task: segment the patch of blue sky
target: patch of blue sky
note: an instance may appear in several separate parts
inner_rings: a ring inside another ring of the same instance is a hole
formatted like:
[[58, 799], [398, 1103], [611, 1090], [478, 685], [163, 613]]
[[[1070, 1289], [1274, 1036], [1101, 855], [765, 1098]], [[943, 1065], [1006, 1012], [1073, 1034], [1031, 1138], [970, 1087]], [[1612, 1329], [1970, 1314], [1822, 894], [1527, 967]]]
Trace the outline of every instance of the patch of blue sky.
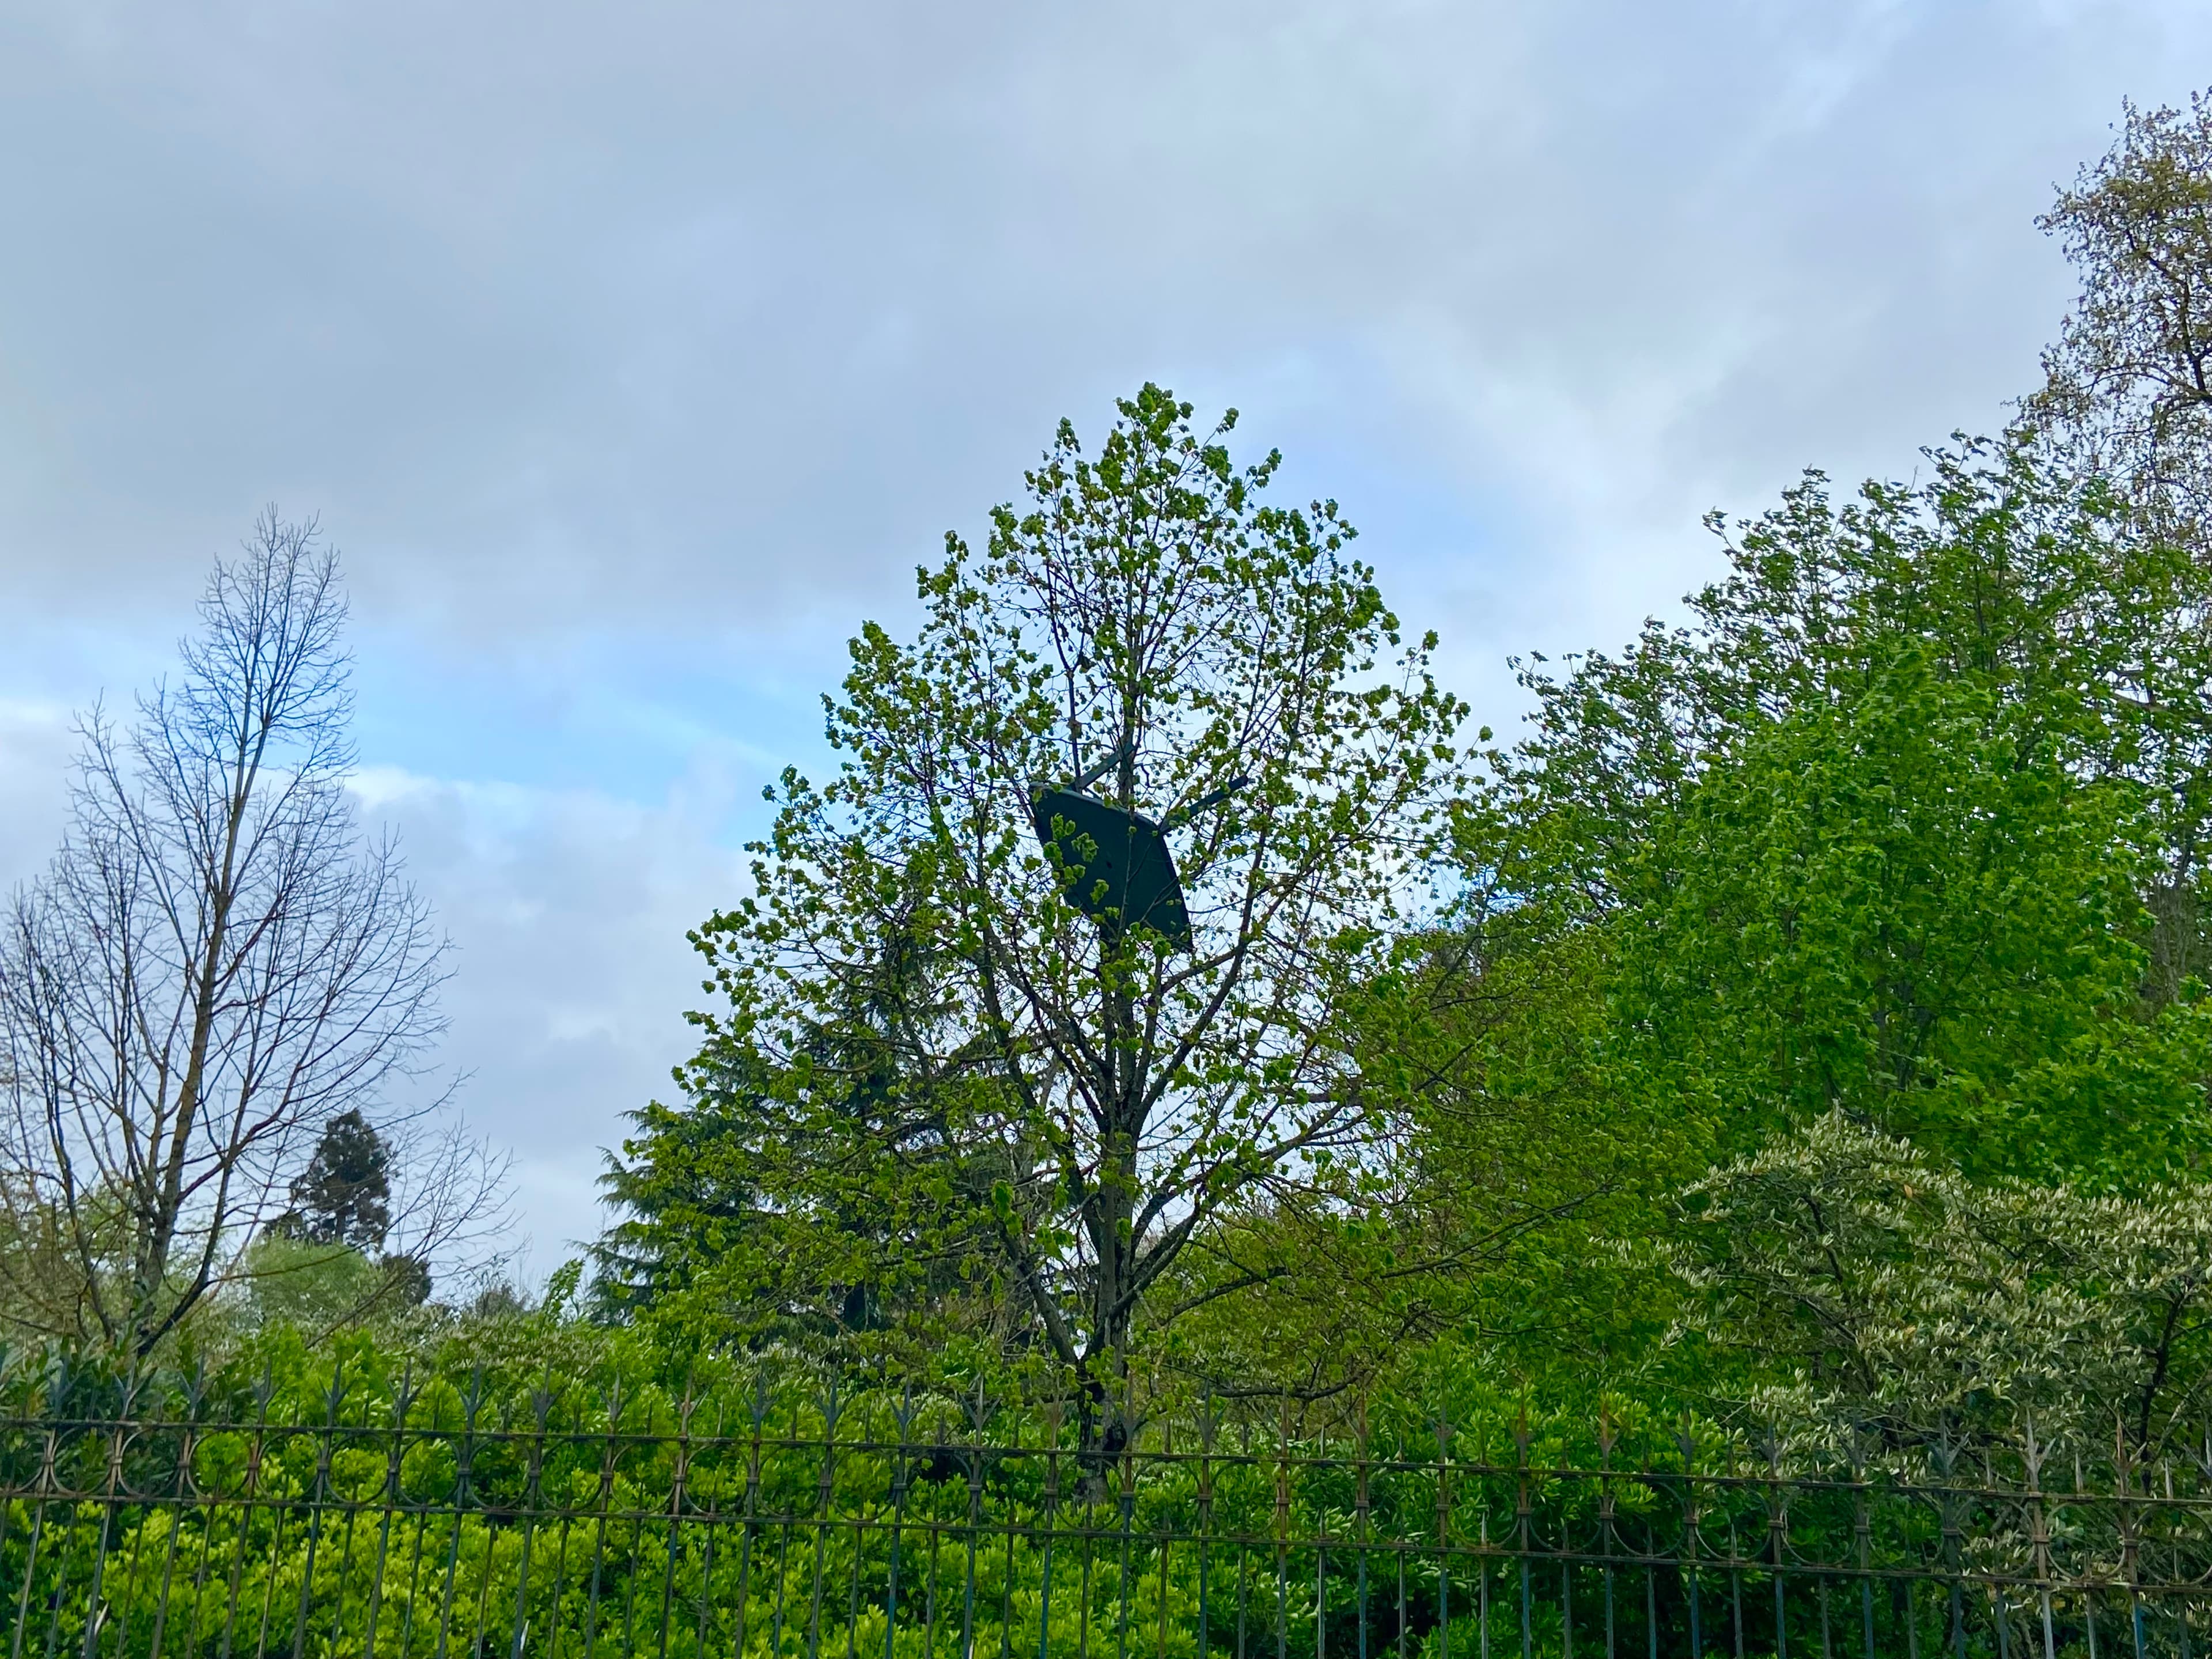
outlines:
[[714, 840], [733, 846], [763, 825], [759, 792], [788, 764], [826, 770], [820, 705], [804, 671], [751, 669], [745, 644], [624, 631], [567, 640], [555, 648], [508, 649], [473, 659], [433, 648], [398, 630], [358, 629], [358, 697], [356, 732], [363, 763], [457, 782], [495, 782], [545, 791], [591, 791], [649, 807], [702, 787], [729, 799]]

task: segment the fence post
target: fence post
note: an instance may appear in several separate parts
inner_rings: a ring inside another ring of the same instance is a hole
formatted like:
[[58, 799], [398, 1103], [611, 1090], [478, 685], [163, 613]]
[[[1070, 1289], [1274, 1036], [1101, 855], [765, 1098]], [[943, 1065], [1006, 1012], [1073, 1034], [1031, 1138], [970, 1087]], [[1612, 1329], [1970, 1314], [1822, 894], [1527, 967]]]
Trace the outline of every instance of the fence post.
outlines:
[[458, 1456], [451, 1513], [447, 1568], [441, 1599], [440, 1623], [435, 1650], [437, 1659], [446, 1659], [449, 1638], [453, 1598], [457, 1579], [459, 1553], [470, 1494], [477, 1420], [483, 1401], [482, 1372], [480, 1367], [473, 1373], [469, 1391], [465, 1397], [462, 1439]]
[[550, 1366], [544, 1380], [532, 1393], [533, 1433], [523, 1498], [521, 1553], [509, 1647], [509, 1659], [521, 1659], [529, 1625], [528, 1602], [536, 1520], [541, 1500], [541, 1483], [547, 1425], [552, 1398]]
[[677, 1444], [669, 1502], [667, 1530], [664, 1540], [664, 1571], [657, 1639], [658, 1659], [666, 1659], [677, 1561], [682, 1546], [684, 1495], [690, 1474], [691, 1422], [698, 1403], [693, 1393], [693, 1377], [686, 1374], [684, 1391], [678, 1406]]
[[123, 1451], [128, 1421], [134, 1403], [137, 1380], [135, 1370], [125, 1379], [118, 1418], [110, 1426], [109, 1444], [92, 1577], [88, 1594], [82, 1650], [85, 1659], [92, 1659], [96, 1652], [104, 1618], [103, 1596], [106, 1564], [122, 1487]]
[[1437, 1450], [1437, 1542], [1438, 1659], [1449, 1659], [1450, 1628], [1449, 1538], [1452, 1512], [1449, 1454], [1454, 1431], [1447, 1419], [1440, 1413], [1434, 1431]]
[[402, 1498], [402, 1476], [407, 1418], [413, 1401], [411, 1364], [404, 1368], [393, 1401], [393, 1422], [389, 1440], [383, 1504], [362, 1652], [364, 1659], [374, 1659], [392, 1524]]
[[[157, 1595], [155, 1615], [149, 1643], [149, 1659], [160, 1659], [165, 1633], [177, 1551], [192, 1480], [196, 1425], [205, 1384], [204, 1369], [197, 1367], [185, 1387], [185, 1416], [179, 1426], [176, 1474], [172, 1493], [172, 1504], [161, 1588]], [[0, 1504], [0, 1522], [4, 1522], [4, 1504]]]
[[1604, 1559], [1603, 1576], [1605, 1648], [1607, 1659], [1613, 1659], [1616, 1653], [1615, 1558], [1617, 1553], [1616, 1499], [1609, 1457], [1617, 1437], [1608, 1402], [1601, 1398], [1599, 1414], [1598, 1441], [1600, 1454], [1599, 1491], [1599, 1539]]
[[1372, 1542], [1369, 1430], [1367, 1398], [1363, 1391], [1356, 1406], [1357, 1481], [1355, 1504], [1355, 1522], [1358, 1553], [1357, 1585], [1358, 1630], [1356, 1659], [1370, 1659], [1369, 1603], [1370, 1547]]
[[2144, 1659], [2143, 1618], [2138, 1570], [2139, 1520], [2136, 1509], [2132, 1462], [2124, 1419], [2115, 1414], [2115, 1503], [2122, 1543], [2121, 1569], [2128, 1587], [2130, 1603], [2130, 1622], [2135, 1659]]
[[1212, 1452], [1217, 1427], [1213, 1395], [1209, 1389], [1201, 1407], [1200, 1469], [1197, 1503], [1199, 1542], [1199, 1626], [1196, 1659], [1207, 1659], [1210, 1653], [1210, 1582], [1212, 1490]]
[[1038, 1659], [1049, 1659], [1049, 1623], [1054, 1547], [1053, 1522], [1057, 1510], [1060, 1433], [1063, 1402], [1056, 1397], [1048, 1407], [1046, 1456], [1047, 1475], [1043, 1496], [1044, 1510], [1043, 1545], [1042, 1558]]
[[761, 1472], [763, 1424], [769, 1405], [766, 1374], [756, 1371], [749, 1405], [750, 1431], [745, 1490], [741, 1530], [741, 1545], [732, 1659], [744, 1659], [749, 1615], [751, 1564]]
[[304, 1650], [315, 1567], [320, 1537], [321, 1522], [327, 1495], [334, 1436], [343, 1394], [343, 1361], [342, 1356], [333, 1365], [331, 1382], [326, 1393], [325, 1420], [317, 1435], [317, 1461], [308, 1514], [308, 1532], [299, 1603], [296, 1607], [290, 1659], [300, 1659]]
[[1958, 1519], [1958, 1497], [1955, 1480], [1955, 1451], [1947, 1445], [1941, 1445], [1934, 1451], [1938, 1472], [1944, 1483], [1939, 1489], [1942, 1520], [1942, 1534], [1945, 1565], [1949, 1579], [1948, 1607], [1953, 1648], [1957, 1659], [1966, 1659], [1966, 1638], [1964, 1613], [1962, 1541]]
[[1533, 1508], [1530, 1484], [1529, 1450], [1531, 1437], [1525, 1400], [1518, 1408], [1515, 1434], [1516, 1493], [1516, 1498], [1515, 1544], [1517, 1563], [1520, 1636], [1522, 1659], [1529, 1659], [1533, 1638], [1532, 1583]]
[[835, 1482], [836, 1434], [841, 1407], [837, 1376], [833, 1371], [827, 1376], [822, 1404], [823, 1425], [821, 1472], [818, 1480], [814, 1539], [813, 1567], [806, 1654], [811, 1659], [820, 1651], [820, 1620]]
[[1776, 1659], [1787, 1659], [1786, 1595], [1787, 1501], [1779, 1466], [1779, 1435], [1771, 1425], [1764, 1431], [1769, 1476], [1766, 1496], [1768, 1512], [1768, 1556], [1773, 1570], [1773, 1596]]
[[1694, 1442], [1686, 1412], [1678, 1439], [1684, 1464], [1684, 1530], [1680, 1566], [1686, 1588], [1692, 1659], [1701, 1659], [1704, 1653], [1700, 1586], [1697, 1571], [1699, 1551], [1700, 1507], [1697, 1498], [1694, 1468]]
[[966, 1464], [968, 1498], [963, 1575], [962, 1634], [958, 1659], [974, 1659], [974, 1626], [977, 1560], [980, 1541], [987, 1396], [984, 1381], [978, 1377], [970, 1418], [970, 1437]]
[[910, 1427], [914, 1412], [913, 1393], [910, 1383], [902, 1392], [899, 1406], [894, 1410], [898, 1435], [892, 1478], [892, 1518], [887, 1577], [886, 1620], [884, 1659], [893, 1659], [896, 1625], [900, 1551], [905, 1506], [908, 1493]]

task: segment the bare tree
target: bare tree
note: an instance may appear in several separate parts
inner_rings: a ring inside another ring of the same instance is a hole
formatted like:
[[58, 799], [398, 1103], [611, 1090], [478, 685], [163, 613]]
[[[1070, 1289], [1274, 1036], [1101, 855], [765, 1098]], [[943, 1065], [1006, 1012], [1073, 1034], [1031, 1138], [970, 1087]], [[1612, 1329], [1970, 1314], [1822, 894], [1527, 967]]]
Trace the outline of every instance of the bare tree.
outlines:
[[[136, 720], [120, 727], [97, 708], [82, 721], [71, 828], [46, 876], [14, 896], [0, 952], [0, 1317], [31, 1334], [96, 1340], [143, 1358], [234, 1276], [336, 1115], [356, 1109], [380, 1129], [397, 1129], [445, 1103], [394, 1103], [393, 1085], [414, 1079], [443, 1024], [436, 1007], [448, 950], [387, 837], [365, 836], [346, 790], [352, 705], [338, 561], [310, 521], [286, 523], [270, 508], [235, 562], [218, 562], [200, 605], [201, 630], [181, 645], [183, 675], [137, 701]], [[424, 1155], [395, 1182], [394, 1234], [413, 1257], [451, 1245], [498, 1205], [504, 1171], [478, 1146], [449, 1134], [402, 1137]]]

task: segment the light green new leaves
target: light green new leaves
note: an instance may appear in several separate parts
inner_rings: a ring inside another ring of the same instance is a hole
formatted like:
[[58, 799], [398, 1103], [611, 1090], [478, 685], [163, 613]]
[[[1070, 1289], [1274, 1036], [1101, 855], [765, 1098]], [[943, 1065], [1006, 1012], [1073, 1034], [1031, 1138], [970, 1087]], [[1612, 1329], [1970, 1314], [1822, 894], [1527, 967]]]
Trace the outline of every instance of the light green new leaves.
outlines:
[[2207, 827], [2203, 740], [2207, 573], [2187, 557], [2124, 532], [2107, 498], [2046, 477], [2025, 450], [1973, 448], [1931, 457], [1933, 478], [1917, 489], [1876, 485], [1838, 505], [1817, 477], [1735, 536], [1732, 577], [1695, 597], [1692, 628], [1650, 630], [1620, 659], [1589, 658], [1564, 678], [1529, 678], [1541, 701], [1534, 739], [1507, 755], [1466, 820], [1464, 845], [1491, 902], [1518, 908], [1532, 934], [1604, 933], [1608, 1014], [1601, 1070], [1620, 1098], [1674, 1102], [1722, 1153], [1834, 1108], [1914, 1137], [1973, 1171], [2063, 1176], [2113, 1189], [2140, 1186], [2175, 1164], [2205, 1124], [2187, 969], [2200, 956], [2194, 854]]
[[[778, 1226], [865, 1240], [872, 1273], [925, 1261], [945, 1279], [928, 1297], [902, 1292], [908, 1310], [1043, 1346], [1066, 1364], [1121, 1355], [1146, 1323], [1149, 1291], [1193, 1239], [1262, 1194], [1299, 1191], [1357, 1206], [1372, 1125], [1335, 1012], [1343, 991], [1375, 969], [1419, 882], [1459, 771], [1452, 741], [1463, 709], [1430, 679], [1427, 642], [1406, 646], [1332, 502], [1286, 510], [1265, 501], [1276, 458], [1242, 470], [1169, 394], [1147, 386], [1092, 459], [1066, 425], [1029, 483], [1029, 505], [997, 510], [982, 553], [951, 537], [943, 564], [918, 573], [925, 622], [909, 643], [871, 623], [855, 641], [842, 697], [827, 701], [830, 735], [846, 759], [825, 785], [786, 775], [772, 834], [757, 849], [755, 896], [698, 932], [720, 1006], [699, 1018], [706, 1044], [683, 1079], [699, 1110], [736, 1089], [749, 1097], [746, 1176]], [[1241, 775], [1251, 784], [1171, 835], [1197, 941], [1187, 957], [1140, 931], [1116, 938], [1073, 908], [1028, 819], [1032, 794], [1127, 746], [1099, 787], [1108, 800], [1158, 821]]]
[[2212, 1191], [2197, 1183], [2160, 1185], [2131, 1200], [2015, 1182], [1972, 1183], [1905, 1142], [1868, 1131], [1834, 1112], [1754, 1156], [1734, 1161], [1690, 1188], [1684, 1232], [1665, 1252], [1676, 1272], [1703, 1294], [1686, 1321], [1710, 1342], [1780, 1361], [1794, 1379], [1758, 1396], [1759, 1409], [1785, 1426], [1846, 1446], [1853, 1438], [1908, 1455], [1997, 1446], [2019, 1454], [2029, 1441], [2096, 1462], [2120, 1449], [2140, 1461], [2161, 1455], [2197, 1434], [2212, 1363]]

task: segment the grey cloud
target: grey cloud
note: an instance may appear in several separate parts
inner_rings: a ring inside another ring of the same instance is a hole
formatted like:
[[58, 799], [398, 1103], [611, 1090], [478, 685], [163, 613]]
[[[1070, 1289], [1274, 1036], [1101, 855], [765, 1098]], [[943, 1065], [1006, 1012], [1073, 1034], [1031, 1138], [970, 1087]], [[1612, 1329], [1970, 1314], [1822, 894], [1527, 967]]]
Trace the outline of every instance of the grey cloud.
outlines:
[[68, 817], [65, 778], [75, 748], [68, 712], [56, 704], [27, 700], [0, 698], [0, 885], [31, 876], [44, 866], [59, 842]]
[[2181, 5], [1557, 5], [1327, 4], [1285, 7], [524, 6], [16, 8], [0, 52], [0, 188], [30, 258], [1, 273], [0, 524], [12, 593], [40, 611], [86, 604], [86, 568], [129, 574], [165, 609], [190, 585], [178, 577], [267, 495], [320, 505], [346, 532], [365, 605], [482, 649], [520, 633], [585, 626], [740, 633], [794, 614], [894, 603], [938, 531], [1005, 495], [1061, 411], [1098, 423], [1107, 397], [1151, 374], [1215, 400], [1254, 404], [1286, 350], [1309, 360], [1310, 398], [1256, 415], [1261, 436], [1328, 440], [1364, 426], [1393, 466], [1449, 489], [1517, 540], [1459, 553], [1508, 576], [1525, 560], [1554, 571], [1540, 603], [1459, 621], [1480, 636], [1587, 609], [1577, 590], [1599, 581], [1647, 609], [1678, 589], [1695, 511], [1721, 495], [1747, 506], [1801, 463], [1891, 464], [1956, 423], [1994, 424], [2063, 302], [2064, 275], [2027, 222], [2130, 92], [2171, 98], [2212, 30]]
[[528, 1223], [532, 1266], [542, 1273], [598, 1231], [597, 1188], [601, 1150], [620, 1140], [622, 1113], [669, 1091], [669, 1068], [696, 1044], [682, 1012], [705, 1001], [684, 933], [743, 889], [741, 860], [711, 838], [723, 791], [711, 784], [680, 789], [661, 805], [643, 808], [590, 791], [548, 792], [369, 773], [362, 781], [368, 811], [402, 835], [412, 877], [432, 900], [457, 949], [445, 1006], [452, 1023], [439, 1059], [446, 1072], [466, 1074], [456, 1103], [473, 1131], [514, 1151], [517, 1199]]

